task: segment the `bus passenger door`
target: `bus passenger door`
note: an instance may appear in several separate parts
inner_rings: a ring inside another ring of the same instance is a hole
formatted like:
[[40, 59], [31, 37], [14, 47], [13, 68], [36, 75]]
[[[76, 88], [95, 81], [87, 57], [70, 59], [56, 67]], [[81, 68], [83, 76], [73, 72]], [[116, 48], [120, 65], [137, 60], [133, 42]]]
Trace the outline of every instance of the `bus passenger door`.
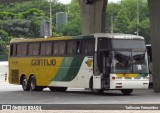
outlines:
[[99, 55], [100, 56], [99, 52], [95, 52], [97, 53], [94, 53], [94, 68], [93, 81], [93, 89], [101, 89], [102, 88], [101, 81], [102, 73], [101, 75], [101, 70], [100, 67], [101, 69], [100, 64], [99, 59], [100, 61], [99, 57], [100, 59]]
[[108, 88], [110, 83], [110, 79], [111, 65], [111, 60], [110, 56], [108, 52], [104, 52], [102, 55], [102, 74], [103, 72], [102, 77], [102, 83], [103, 87], [107, 88], [107, 86]]
[[111, 59], [108, 51], [104, 51], [106, 52], [100, 52], [96, 54], [95, 53], [94, 64], [94, 69], [93, 84], [93, 88], [96, 89], [101, 89], [109, 87], [109, 78], [111, 67], [110, 69], [111, 63], [110, 59]]

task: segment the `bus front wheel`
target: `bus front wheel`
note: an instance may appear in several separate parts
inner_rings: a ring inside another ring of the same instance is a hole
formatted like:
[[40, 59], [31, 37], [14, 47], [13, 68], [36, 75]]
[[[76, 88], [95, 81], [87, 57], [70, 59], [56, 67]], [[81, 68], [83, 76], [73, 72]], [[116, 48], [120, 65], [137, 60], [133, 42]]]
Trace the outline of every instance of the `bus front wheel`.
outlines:
[[42, 91], [43, 89], [43, 87], [37, 86], [36, 83], [36, 78], [33, 76], [31, 76], [30, 80], [29, 84], [30, 82], [29, 86], [30, 84], [30, 90], [33, 91]]
[[121, 92], [125, 95], [130, 95], [133, 91], [133, 89], [122, 89]]
[[24, 76], [22, 80], [22, 87], [24, 91], [29, 91], [30, 89], [28, 82], [26, 77]]

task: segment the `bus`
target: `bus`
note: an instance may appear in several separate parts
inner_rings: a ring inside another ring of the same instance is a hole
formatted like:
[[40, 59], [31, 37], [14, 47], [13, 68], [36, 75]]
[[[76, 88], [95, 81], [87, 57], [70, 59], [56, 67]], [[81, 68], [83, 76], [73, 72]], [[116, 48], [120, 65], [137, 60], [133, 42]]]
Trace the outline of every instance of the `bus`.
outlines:
[[65, 91], [69, 88], [81, 88], [90, 89], [95, 94], [100, 94], [104, 92], [104, 90], [120, 90], [123, 94], [127, 95], [132, 93], [133, 89], [147, 89], [149, 84], [148, 63], [147, 53], [145, 43], [143, 37], [129, 34], [122, 34], [114, 33], [110, 34], [106, 33], [96, 33], [91, 35], [81, 36], [71, 36], [57, 37], [30, 39], [12, 39], [10, 43], [9, 68], [9, 83], [22, 85], [23, 91], [42, 91], [43, 89], [48, 87], [51, 91]]
[[153, 82], [152, 75], [153, 69], [152, 56], [152, 49], [151, 44], [147, 44], [146, 47], [148, 56], [148, 60], [149, 70], [149, 75], [150, 73], [149, 78], [149, 82], [150, 86], [153, 86]]

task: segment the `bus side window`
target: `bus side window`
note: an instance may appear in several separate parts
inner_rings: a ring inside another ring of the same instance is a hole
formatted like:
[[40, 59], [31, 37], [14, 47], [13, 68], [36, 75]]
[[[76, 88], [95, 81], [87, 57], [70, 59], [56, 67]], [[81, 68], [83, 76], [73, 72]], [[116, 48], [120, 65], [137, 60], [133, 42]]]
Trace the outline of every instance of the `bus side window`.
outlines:
[[39, 43], [34, 43], [33, 55], [39, 55], [39, 51], [40, 45]]
[[11, 45], [10, 50], [10, 56], [14, 56], [14, 46], [16, 45]]
[[61, 55], [66, 53], [66, 43], [64, 42], [59, 42], [59, 43], [58, 47], [59, 45], [58, 49], [58, 53], [61, 54]]
[[33, 48], [34, 48], [33, 44], [29, 44], [28, 55], [32, 56], [33, 54]]
[[17, 47], [17, 56], [22, 56], [22, 44], [18, 44]]
[[43, 42], [42, 44], [41, 42], [40, 54], [43, 55], [51, 55], [52, 53], [52, 42]]
[[28, 46], [28, 44], [22, 44], [22, 56], [27, 56]]
[[52, 42], [46, 42], [46, 46], [45, 44], [46, 48], [45, 46], [46, 50], [46, 55], [51, 55], [52, 53]]
[[53, 54], [56, 55], [58, 54], [58, 42], [54, 42], [53, 47]]
[[33, 56], [39, 55], [39, 51], [40, 45], [39, 43], [31, 43], [30, 45], [29, 43], [29, 48], [28, 55]]
[[81, 52], [81, 41], [77, 41], [76, 44], [77, 48], [76, 49], [76, 54], [80, 54]]
[[70, 41], [68, 42], [67, 43], [67, 54], [72, 55], [70, 54], [75, 54], [76, 52], [76, 45], [75, 41]]
[[17, 44], [13, 45], [13, 56], [16, 56], [17, 54], [17, 45], [15, 45]]
[[94, 40], [93, 39], [89, 39], [87, 40], [83, 40], [82, 45], [82, 50], [83, 54], [85, 54], [90, 55], [94, 53]]
[[40, 55], [45, 55], [46, 44], [44, 42], [42, 43], [41, 44]]

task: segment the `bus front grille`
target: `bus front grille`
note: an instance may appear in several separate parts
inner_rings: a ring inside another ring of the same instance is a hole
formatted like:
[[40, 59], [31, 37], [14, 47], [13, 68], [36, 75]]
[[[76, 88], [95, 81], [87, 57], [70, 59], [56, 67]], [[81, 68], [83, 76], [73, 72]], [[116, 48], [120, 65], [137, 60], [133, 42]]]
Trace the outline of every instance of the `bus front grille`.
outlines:
[[11, 71], [12, 73], [12, 79], [11, 77], [12, 83], [18, 83], [19, 82], [18, 77], [19, 71], [17, 70], [13, 70]]

